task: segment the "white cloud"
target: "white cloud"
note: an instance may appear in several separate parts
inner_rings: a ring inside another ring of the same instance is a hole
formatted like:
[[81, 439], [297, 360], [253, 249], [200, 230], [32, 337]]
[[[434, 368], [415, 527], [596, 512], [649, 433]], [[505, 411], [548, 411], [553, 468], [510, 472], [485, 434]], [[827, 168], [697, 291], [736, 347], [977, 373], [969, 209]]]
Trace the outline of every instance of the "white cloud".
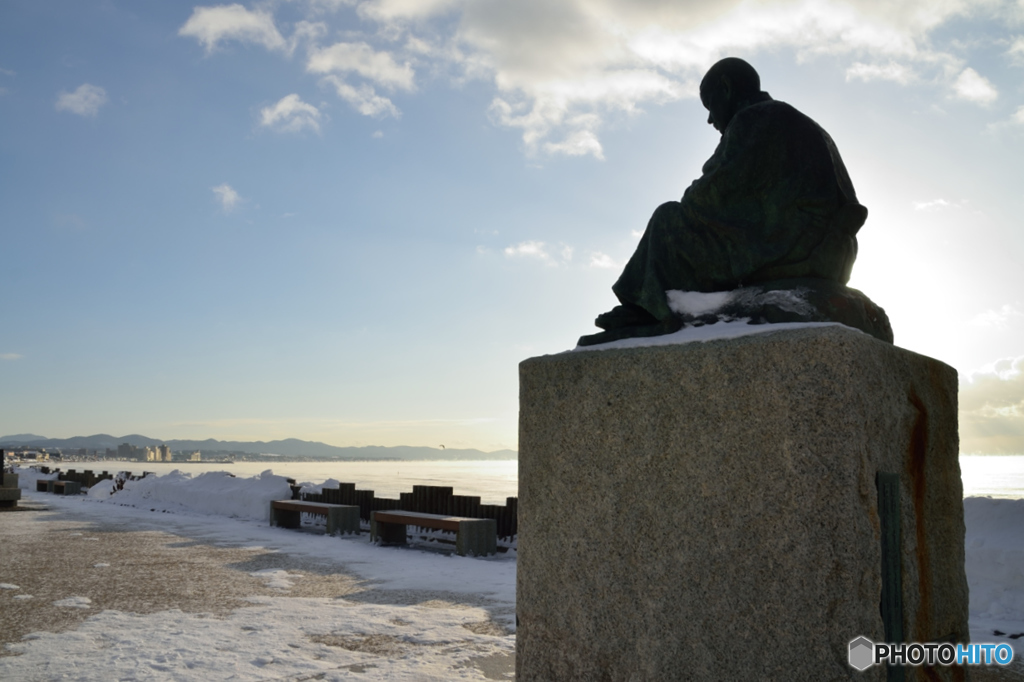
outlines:
[[207, 53], [211, 53], [220, 42], [227, 40], [259, 44], [270, 50], [288, 50], [288, 45], [277, 29], [271, 14], [264, 11], [251, 11], [239, 4], [231, 4], [212, 7], [195, 7], [190, 18], [179, 30], [178, 35], [186, 37], [192, 37], [203, 44]]
[[876, 80], [886, 80], [905, 85], [914, 80], [914, 73], [907, 67], [890, 60], [887, 64], [867, 64], [855, 61], [846, 71], [846, 81], [861, 80], [866, 82]]
[[289, 53], [293, 52], [300, 43], [304, 42], [315, 45], [318, 40], [328, 33], [329, 29], [325, 23], [321, 22], [299, 21], [294, 25], [293, 32], [288, 41], [288, 49]]
[[921, 211], [933, 211], [953, 208], [958, 209], [963, 207], [962, 203], [952, 202], [942, 198], [939, 198], [934, 200], [921, 202], [914, 202], [912, 203], [914, 210]]
[[[950, 18], [971, 12], [970, 0], [885, 2], [828, 0], [700, 0], [683, 3], [666, 0], [603, 0], [599, 2], [552, 2], [548, 0], [524, 0], [516, 3], [482, 0], [466, 6], [462, 12], [457, 39], [484, 65], [499, 92], [491, 107], [492, 119], [499, 125], [521, 129], [527, 151], [578, 155], [582, 148], [569, 140], [600, 142], [599, 132], [611, 116], [639, 111], [643, 106], [696, 95], [698, 82], [712, 62], [729, 54], [749, 55], [755, 51], [793, 49], [801, 60], [823, 55], [858, 58], [857, 66], [851, 66], [848, 78], [885, 79], [906, 84], [916, 79], [915, 65], [943, 71], [959, 58], [933, 50], [929, 32]], [[579, 114], [593, 114], [597, 123], [581, 124]], [[590, 153], [599, 159], [596, 144], [589, 144]]]
[[506, 256], [515, 257], [526, 257], [535, 258], [544, 261], [550, 261], [551, 257], [547, 250], [545, 243], [541, 241], [525, 241], [518, 244], [507, 247], [503, 250]]
[[392, 55], [385, 51], [378, 52], [365, 43], [348, 43], [342, 42], [312, 52], [307, 63], [307, 70], [312, 73], [355, 73], [384, 87], [411, 90], [414, 86], [414, 73], [412, 67], [407, 63], [400, 65], [396, 63]]
[[620, 266], [608, 255], [600, 252], [591, 252], [589, 266], [591, 267], [605, 269], [615, 269]]
[[1020, 126], [1024, 126], [1024, 104], [1017, 107], [1013, 114], [1011, 114], [1009, 118], [988, 124], [987, 128], [991, 132], [997, 133], [1008, 128], [1014, 128]]
[[[643, 100], [662, 102], [678, 98], [680, 93], [673, 81], [656, 73], [636, 71], [623, 71], [600, 78], [570, 82], [550, 83], [535, 89], [532, 97], [519, 96], [513, 102], [498, 96], [493, 100], [490, 110], [492, 119], [501, 125], [523, 129], [522, 138], [528, 152], [532, 154], [540, 148], [549, 153], [558, 153], [575, 156], [590, 154], [598, 159], [603, 159], [603, 149], [596, 132], [602, 124], [602, 116], [597, 110], [617, 110], [629, 113], [638, 113], [637, 103]], [[545, 138], [560, 132], [563, 138], [560, 142], [542, 142]], [[572, 109], [578, 106], [591, 110], [572, 115]]]
[[334, 86], [337, 94], [358, 112], [367, 116], [390, 116], [400, 118], [400, 111], [388, 98], [378, 95], [372, 86], [364, 84], [357, 88], [352, 86], [335, 76], [327, 76], [324, 80]]
[[465, 4], [465, 0], [370, 0], [360, 4], [358, 8], [359, 14], [364, 17], [384, 22], [396, 20], [413, 20], [422, 19], [447, 13], [460, 5]]
[[1017, 61], [1024, 60], [1024, 36], [1018, 36], [1011, 45], [1007, 52], [1010, 57]]
[[997, 310], [987, 310], [975, 316], [969, 323], [974, 326], [991, 327], [998, 329], [1007, 329], [1011, 320], [1024, 317], [1024, 314], [1014, 306], [1010, 304], [1004, 304]]
[[74, 92], [70, 93], [62, 91], [58, 95], [55, 106], [56, 110], [60, 111], [65, 110], [84, 116], [95, 116], [99, 110], [108, 100], [105, 88], [85, 83], [77, 88]]
[[599, 160], [604, 160], [603, 149], [596, 135], [591, 130], [580, 130], [571, 134], [564, 141], [557, 143], [545, 143], [544, 150], [550, 153], [562, 153], [571, 156], [580, 156], [590, 154]]
[[224, 212], [230, 212], [241, 200], [240, 196], [229, 184], [225, 183], [211, 188], [217, 199], [219, 201]]
[[[195, 37], [210, 50], [226, 39], [246, 40], [288, 53], [302, 40], [309, 44], [308, 73], [338, 77], [330, 82], [350, 105], [368, 115], [398, 115], [393, 103], [377, 91], [414, 91], [418, 73], [449, 77], [454, 82], [483, 78], [493, 85], [490, 118], [495, 125], [519, 130], [527, 153], [604, 157], [600, 134], [610, 122], [643, 112], [642, 108], [696, 95], [700, 78], [714, 61], [729, 54], [756, 59], [757, 53], [791, 51], [800, 62], [826, 56], [844, 65], [847, 80], [914, 85], [985, 105], [999, 97], [994, 85], [965, 64], [967, 48], [937, 32], [955, 18], [1008, 23], [1006, 9], [998, 0], [687, 0], [448, 0], [308, 0], [292, 5], [307, 13], [286, 42], [268, 12], [281, 3], [267, 2], [251, 12], [240, 5], [198, 8], [180, 33]], [[365, 30], [324, 24], [339, 7], [355, 7]], [[342, 42], [320, 48], [316, 42], [341, 27]], [[1008, 53], [1024, 55], [1024, 38], [1017, 38]], [[770, 80], [763, 83], [770, 92], [775, 86]]]
[[560, 244], [555, 248], [542, 241], [528, 240], [507, 247], [503, 250], [506, 257], [535, 259], [551, 266], [556, 266], [560, 263], [564, 265], [571, 262], [574, 254], [574, 247], [564, 244]]
[[971, 374], [960, 386], [959, 397], [960, 451], [966, 453], [1005, 454], [1024, 454], [1024, 370], [1024, 356], [999, 360], [988, 367]]
[[0, 67], [0, 74], [8, 76], [12, 76], [12, 77], [16, 75], [16, 72], [12, 70], [7, 69]]
[[22, 359], [24, 356], [20, 354], [16, 353], [0, 353], [0, 360], [11, 361]]
[[992, 83], [971, 68], [965, 68], [952, 85], [956, 98], [984, 105], [990, 104], [998, 98], [998, 92]]
[[269, 128], [284, 132], [298, 132], [307, 128], [319, 133], [320, 127], [321, 112], [316, 107], [301, 100], [297, 94], [290, 94], [281, 99], [274, 105], [262, 108], [260, 112], [260, 125]]
[[335, 12], [344, 7], [350, 7], [358, 4], [358, 0], [308, 0], [311, 8], [315, 14]]

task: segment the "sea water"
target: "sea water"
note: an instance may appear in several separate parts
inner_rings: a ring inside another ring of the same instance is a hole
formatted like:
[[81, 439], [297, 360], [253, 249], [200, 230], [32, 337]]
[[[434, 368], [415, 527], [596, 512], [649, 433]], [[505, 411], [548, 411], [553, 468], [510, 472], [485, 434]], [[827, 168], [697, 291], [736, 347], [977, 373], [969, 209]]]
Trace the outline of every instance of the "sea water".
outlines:
[[1024, 499], [1024, 455], [960, 455], [961, 472], [965, 497], [972, 496], [981, 497], [986, 496], [997, 498]]
[[[113, 472], [127, 470], [137, 474], [147, 471], [160, 475], [178, 470], [195, 475], [210, 471], [227, 471], [237, 476], [253, 476], [269, 469], [276, 474], [294, 478], [297, 482], [321, 483], [329, 479], [356, 484], [358, 489], [373, 490], [378, 497], [398, 498], [400, 492], [411, 492], [414, 485], [452, 486], [454, 494], [480, 496], [483, 504], [505, 504], [506, 498], [518, 495], [518, 463], [514, 460], [484, 461], [441, 461], [277, 462], [196, 463], [188, 462], [163, 463], [145, 462], [65, 462], [61, 468]], [[965, 496], [986, 496], [1017, 499], [1024, 498], [1024, 455], [993, 456], [961, 455], [960, 462]]]

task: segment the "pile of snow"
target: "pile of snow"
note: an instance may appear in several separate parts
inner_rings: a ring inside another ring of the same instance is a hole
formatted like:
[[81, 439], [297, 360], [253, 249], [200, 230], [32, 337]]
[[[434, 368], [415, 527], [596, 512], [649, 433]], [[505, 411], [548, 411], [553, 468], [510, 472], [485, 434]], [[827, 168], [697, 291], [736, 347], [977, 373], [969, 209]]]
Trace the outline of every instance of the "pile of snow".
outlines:
[[[722, 310], [728, 306], [736, 306], [749, 310], [768, 305], [799, 314], [812, 314], [815, 308], [804, 297], [808, 290], [804, 287], [793, 290], [773, 290], [765, 291], [760, 287], [754, 286], [728, 291], [704, 293], [700, 292], [677, 290], [665, 291], [669, 308], [678, 315], [697, 317], [709, 315], [722, 315]], [[720, 321], [731, 321], [725, 318]]]
[[733, 299], [735, 292], [731, 291], [713, 292], [708, 293], [678, 290], [667, 290], [666, 294], [669, 308], [677, 314], [698, 316], [715, 313]]
[[330, 478], [322, 483], [317, 483], [303, 482], [299, 483], [300, 491], [303, 494], [321, 494], [324, 488], [333, 489], [337, 489], [340, 485], [340, 481], [334, 478]]
[[966, 558], [965, 565], [970, 593], [970, 617], [974, 618], [1024, 622], [1024, 499], [995, 499], [988, 497], [971, 497], [964, 500], [966, 532], [965, 545]]
[[58, 473], [43, 474], [38, 467], [16, 467], [15, 472], [19, 477], [19, 488], [31, 491], [36, 491], [36, 481], [41, 480], [58, 480]]
[[186, 511], [192, 513], [250, 519], [265, 521], [269, 519], [269, 505], [272, 500], [291, 499], [292, 491], [285, 476], [274, 475], [270, 469], [255, 477], [237, 477], [229, 473], [220, 471], [202, 473], [196, 476], [176, 470], [169, 474], [124, 481], [122, 489], [118, 490], [116, 481], [105, 480], [95, 485], [87, 492], [92, 500], [164, 511]]

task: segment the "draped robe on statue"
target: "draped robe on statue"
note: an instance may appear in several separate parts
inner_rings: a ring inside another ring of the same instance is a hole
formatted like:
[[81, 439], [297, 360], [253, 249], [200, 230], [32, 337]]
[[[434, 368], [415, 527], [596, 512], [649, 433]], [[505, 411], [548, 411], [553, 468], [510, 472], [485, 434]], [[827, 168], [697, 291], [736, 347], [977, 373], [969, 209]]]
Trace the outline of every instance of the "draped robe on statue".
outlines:
[[704, 164], [702, 176], [691, 184], [679, 202], [666, 202], [655, 211], [636, 250], [612, 290], [622, 303], [640, 306], [661, 321], [672, 319], [665, 292], [671, 290], [706, 292], [731, 290], [765, 281], [799, 277], [821, 278], [846, 284], [857, 250], [855, 234], [866, 218], [866, 209], [858, 204], [852, 183], [832, 139], [818, 124], [789, 105], [761, 93], [756, 102], [738, 111], [729, 122], [712, 157]]

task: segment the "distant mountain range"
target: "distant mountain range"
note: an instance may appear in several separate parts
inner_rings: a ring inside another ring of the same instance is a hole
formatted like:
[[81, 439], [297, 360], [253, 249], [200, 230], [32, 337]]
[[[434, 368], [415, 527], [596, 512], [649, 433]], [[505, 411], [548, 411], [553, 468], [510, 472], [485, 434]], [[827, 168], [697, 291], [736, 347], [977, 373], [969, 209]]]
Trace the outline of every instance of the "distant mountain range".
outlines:
[[81, 436], [64, 439], [52, 439], [32, 434], [17, 434], [0, 437], [0, 448], [26, 446], [52, 449], [59, 448], [65, 451], [83, 448], [92, 450], [115, 449], [123, 442], [138, 447], [154, 446], [166, 443], [174, 452], [180, 450], [210, 452], [226, 452], [255, 454], [273, 454], [289, 457], [366, 460], [371, 459], [434, 460], [500, 460], [517, 459], [517, 452], [513, 450], [502, 450], [486, 452], [475, 449], [437, 448], [414, 446], [385, 447], [381, 446], [345, 447], [332, 446], [324, 443], [290, 439], [263, 442], [221, 441], [213, 439], [201, 440], [159, 440], [136, 434], [117, 437], [105, 433], [85, 437]]

